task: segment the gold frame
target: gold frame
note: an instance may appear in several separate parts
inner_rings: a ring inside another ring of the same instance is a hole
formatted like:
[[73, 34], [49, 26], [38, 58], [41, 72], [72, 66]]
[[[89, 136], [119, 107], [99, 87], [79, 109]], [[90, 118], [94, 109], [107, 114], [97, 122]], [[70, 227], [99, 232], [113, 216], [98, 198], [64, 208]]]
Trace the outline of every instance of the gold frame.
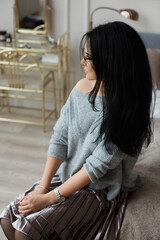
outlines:
[[[49, 11], [50, 9], [48, 5], [47, 4], [47, 0], [43, 0], [44, 4], [44, 20], [45, 24], [39, 26], [32, 30], [31, 28], [31, 30], [25, 29], [19, 27], [19, 21], [18, 4], [18, 0], [15, 0], [14, 7], [13, 5], [14, 12], [13, 17], [14, 15], [14, 39], [16, 39], [16, 33], [23, 34], [40, 35], [48, 35], [50, 33], [49, 24]], [[40, 30], [38, 29], [43, 28], [44, 26], [44, 30]]]
[[[67, 99], [70, 92], [70, 36], [67, 32], [60, 36], [57, 42], [57, 46], [59, 50], [58, 53], [60, 61], [59, 62], [58, 70], [60, 70], [60, 72], [58, 74], [58, 99], [60, 99], [58, 109], [62, 109], [61, 108], [65, 103], [66, 99]], [[59, 79], [61, 78], [62, 80]], [[62, 73], [62, 77], [61, 75]], [[59, 112], [58, 113], [59, 115]]]

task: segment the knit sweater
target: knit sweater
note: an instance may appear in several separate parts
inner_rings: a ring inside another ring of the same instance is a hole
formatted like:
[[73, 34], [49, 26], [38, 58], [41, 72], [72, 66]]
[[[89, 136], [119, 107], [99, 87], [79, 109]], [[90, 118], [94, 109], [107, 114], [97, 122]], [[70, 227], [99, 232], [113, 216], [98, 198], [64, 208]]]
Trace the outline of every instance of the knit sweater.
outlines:
[[99, 137], [101, 122], [102, 124], [102, 96], [96, 96], [95, 106], [97, 110], [93, 110], [92, 106], [88, 99], [88, 94], [80, 92], [74, 87], [66, 103], [62, 108], [60, 117], [54, 127], [54, 133], [51, 138], [48, 150], [48, 156], [56, 157], [62, 160], [62, 163], [58, 171], [58, 174], [62, 182], [64, 182], [82, 168], [85, 168], [91, 181], [89, 187], [95, 190], [106, 189], [107, 187], [107, 199], [109, 200], [114, 199], [121, 189], [132, 191], [137, 189], [141, 184], [141, 180], [138, 174], [133, 172], [133, 168], [137, 160], [137, 157], [132, 157], [124, 153], [113, 144], [111, 145], [112, 149], [111, 154], [105, 149], [103, 137]]

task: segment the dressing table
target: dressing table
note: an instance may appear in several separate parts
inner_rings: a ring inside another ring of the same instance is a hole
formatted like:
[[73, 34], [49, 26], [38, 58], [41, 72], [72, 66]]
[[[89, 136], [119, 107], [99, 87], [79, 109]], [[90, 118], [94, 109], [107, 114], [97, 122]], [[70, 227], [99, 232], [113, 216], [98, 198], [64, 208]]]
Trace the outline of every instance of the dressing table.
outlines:
[[[58, 38], [57, 42], [50, 36], [49, 25], [49, 7], [46, 0], [41, 1], [39, 0], [27, 0], [29, 1], [21, 0], [15, 0], [13, 8], [14, 12], [14, 31], [13, 38], [11, 42], [0, 42], [0, 51], [9, 50], [16, 50], [26, 52], [33, 56], [36, 60], [43, 71], [46, 73], [53, 70], [56, 76], [55, 80], [56, 84], [56, 95], [57, 115], [58, 115], [67, 98], [70, 91], [70, 81], [69, 77], [70, 61], [70, 53], [69, 49], [70, 41], [69, 34], [65, 33]], [[29, 24], [34, 26], [34, 29], [29, 28]], [[40, 23], [43, 24], [36, 25]], [[31, 7], [29, 10], [29, 6]], [[27, 26], [27, 28], [24, 27]], [[3, 59], [0, 60], [3, 61]]]

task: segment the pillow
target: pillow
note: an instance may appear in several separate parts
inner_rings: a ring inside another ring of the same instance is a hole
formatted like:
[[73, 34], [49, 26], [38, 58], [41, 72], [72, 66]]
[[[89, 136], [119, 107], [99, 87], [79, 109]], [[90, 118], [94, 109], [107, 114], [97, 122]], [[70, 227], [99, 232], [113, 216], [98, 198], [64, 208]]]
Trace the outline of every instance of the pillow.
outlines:
[[148, 56], [151, 69], [152, 78], [154, 86], [158, 89], [160, 89], [160, 50], [158, 49], [149, 49], [148, 47], [147, 52]]

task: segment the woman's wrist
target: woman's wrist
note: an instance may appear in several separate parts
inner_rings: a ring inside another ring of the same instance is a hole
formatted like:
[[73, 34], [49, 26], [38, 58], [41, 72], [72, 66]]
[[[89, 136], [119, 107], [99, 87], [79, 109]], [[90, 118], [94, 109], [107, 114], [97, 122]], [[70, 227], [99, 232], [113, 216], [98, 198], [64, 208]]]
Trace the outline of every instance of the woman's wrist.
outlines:
[[39, 185], [38, 188], [40, 188], [46, 191], [47, 192], [50, 190], [42, 185]]
[[40, 193], [45, 194], [50, 190], [46, 188], [45, 188], [41, 185], [40, 185], [36, 188], [36, 192]]
[[53, 190], [45, 194], [46, 198], [47, 205], [51, 205], [57, 203], [58, 201], [57, 197], [54, 191]]

